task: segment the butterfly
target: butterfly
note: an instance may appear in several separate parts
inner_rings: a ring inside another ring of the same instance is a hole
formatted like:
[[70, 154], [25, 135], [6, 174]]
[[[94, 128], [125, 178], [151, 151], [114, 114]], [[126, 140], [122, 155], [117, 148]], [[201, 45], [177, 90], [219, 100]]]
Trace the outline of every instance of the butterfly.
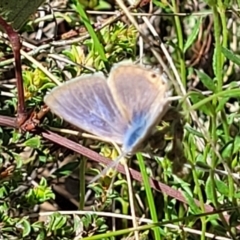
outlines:
[[121, 147], [122, 153], [121, 158], [128, 154], [132, 154], [138, 151], [146, 138], [152, 133], [154, 129], [166, 112], [169, 106], [169, 97], [171, 94], [168, 83], [165, 76], [160, 74], [155, 71], [147, 69], [142, 66], [124, 63], [126, 64], [119, 64], [111, 70], [107, 80], [102, 73], [90, 74], [73, 79], [53, 89], [44, 99], [45, 103], [50, 107], [51, 111], [61, 117], [68, 122], [83, 130], [93, 134], [108, 141], [118, 143]]

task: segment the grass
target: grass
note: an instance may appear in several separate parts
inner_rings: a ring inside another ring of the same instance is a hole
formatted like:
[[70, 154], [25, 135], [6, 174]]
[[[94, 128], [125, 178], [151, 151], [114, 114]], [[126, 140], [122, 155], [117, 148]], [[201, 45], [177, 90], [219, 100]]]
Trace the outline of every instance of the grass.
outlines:
[[[14, 74], [12, 49], [5, 35], [0, 36], [0, 79], [1, 83], [0, 110], [0, 239], [179, 239], [238, 239], [239, 217], [238, 207], [240, 192], [238, 188], [239, 154], [239, 69], [240, 59], [238, 51], [238, 10], [240, 3], [207, 1], [199, 3], [170, 1], [168, 2], [152, 1], [153, 12], [149, 15], [149, 2], [144, 6], [135, 5], [132, 9], [124, 8], [121, 1], [80, 1], [71, 0], [54, 8], [52, 14], [46, 11], [46, 16], [29, 19], [19, 32], [23, 36], [22, 63], [24, 83], [24, 97], [28, 110], [32, 111], [28, 124], [20, 128], [16, 127], [15, 118], [18, 108], [16, 84]], [[107, 75], [114, 64], [128, 60], [164, 70], [172, 86], [173, 97], [170, 110], [159, 125], [156, 133], [148, 139], [148, 147], [128, 160], [131, 181], [125, 177], [123, 166], [119, 165], [116, 170], [110, 170], [94, 184], [89, 184], [90, 180], [101, 171], [110, 159], [115, 159], [117, 155], [115, 148], [110, 144], [90, 137], [56, 116], [44, 107], [43, 97], [56, 85], [85, 73], [100, 71]], [[38, 24], [44, 20], [40, 42], [34, 41], [35, 34], [40, 31]], [[56, 30], [57, 34], [54, 40], [51, 34], [55, 32], [48, 29]]]

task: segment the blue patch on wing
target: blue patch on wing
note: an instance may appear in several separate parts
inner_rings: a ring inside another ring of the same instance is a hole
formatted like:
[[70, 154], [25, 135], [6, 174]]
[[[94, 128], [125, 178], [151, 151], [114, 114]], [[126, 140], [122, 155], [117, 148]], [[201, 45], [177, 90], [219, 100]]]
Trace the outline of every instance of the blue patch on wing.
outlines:
[[123, 144], [123, 150], [128, 153], [133, 151], [136, 147], [138, 144], [140, 139], [145, 137], [146, 134], [148, 130], [147, 120], [146, 118], [146, 114], [141, 113], [137, 113], [133, 118], [133, 119], [130, 124], [130, 125], [125, 133]]

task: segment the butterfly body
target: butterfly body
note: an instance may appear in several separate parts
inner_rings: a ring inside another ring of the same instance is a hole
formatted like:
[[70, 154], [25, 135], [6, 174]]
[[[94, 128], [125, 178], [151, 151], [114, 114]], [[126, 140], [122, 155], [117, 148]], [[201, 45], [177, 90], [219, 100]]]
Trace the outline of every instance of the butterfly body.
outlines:
[[170, 94], [169, 87], [163, 76], [151, 70], [148, 70], [140, 66], [129, 64], [121, 64], [112, 70], [107, 81], [102, 74], [98, 74], [88, 75], [74, 79], [54, 89], [50, 94], [46, 96], [45, 101], [52, 111], [70, 123], [86, 131], [110, 141], [113, 141], [121, 145], [124, 153], [133, 153], [137, 151], [142, 143], [153, 130], [153, 128], [157, 125], [168, 108], [168, 97]]

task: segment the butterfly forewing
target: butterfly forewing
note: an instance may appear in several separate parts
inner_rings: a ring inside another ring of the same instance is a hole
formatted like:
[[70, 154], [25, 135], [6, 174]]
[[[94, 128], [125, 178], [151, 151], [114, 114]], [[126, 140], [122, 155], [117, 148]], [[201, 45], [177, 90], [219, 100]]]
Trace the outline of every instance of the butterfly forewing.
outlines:
[[54, 89], [45, 99], [46, 103], [54, 113], [61, 117], [68, 122], [86, 131], [122, 145], [124, 132], [126, 131], [127, 123], [115, 103], [106, 81], [103, 76], [99, 74], [94, 75], [89, 75], [72, 80]]

